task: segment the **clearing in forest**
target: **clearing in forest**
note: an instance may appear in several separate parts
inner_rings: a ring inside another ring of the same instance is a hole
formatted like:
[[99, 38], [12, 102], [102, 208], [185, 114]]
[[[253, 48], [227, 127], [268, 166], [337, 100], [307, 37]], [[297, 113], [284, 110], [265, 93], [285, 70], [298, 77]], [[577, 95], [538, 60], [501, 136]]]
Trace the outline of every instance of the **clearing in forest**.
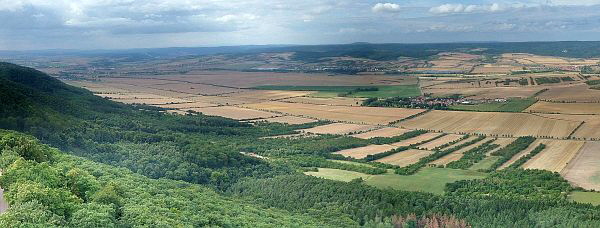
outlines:
[[584, 143], [583, 141], [561, 140], [552, 140], [544, 139], [540, 142], [546, 145], [546, 149], [532, 158], [524, 164], [523, 164], [522, 168], [527, 169], [535, 169], [546, 170], [554, 172], [561, 172], [579, 151], [583, 147]]

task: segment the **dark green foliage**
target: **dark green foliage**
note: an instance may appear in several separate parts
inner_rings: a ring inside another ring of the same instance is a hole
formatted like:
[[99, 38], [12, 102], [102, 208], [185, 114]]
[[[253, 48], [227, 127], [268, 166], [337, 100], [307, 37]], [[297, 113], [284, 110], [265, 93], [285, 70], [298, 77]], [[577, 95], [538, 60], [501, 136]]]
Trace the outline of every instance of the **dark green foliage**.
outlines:
[[432, 154], [422, 158], [417, 162], [405, 167], [397, 168], [395, 171], [396, 174], [403, 175], [411, 175], [415, 173], [425, 166], [429, 163], [454, 152], [459, 150], [470, 145], [472, 145], [486, 138], [484, 136], [480, 136], [475, 139], [469, 141], [448, 149], [444, 150], [440, 150], [436, 151]]
[[586, 84], [591, 85], [589, 86], [596, 85], [600, 85], [600, 80], [590, 80], [586, 81]]
[[560, 79], [564, 82], [575, 81], [572, 77], [560, 77]]
[[518, 83], [521, 85], [525, 85], [523, 86], [529, 85], [529, 80], [526, 78], [522, 78], [518, 80]]
[[546, 148], [546, 145], [544, 144], [540, 144], [535, 148], [531, 151], [531, 152], [524, 156], [520, 158], [509, 166], [507, 167], [510, 168], [517, 168], [524, 164], [533, 157], [542, 151]]
[[284, 158], [287, 162], [297, 166], [304, 167], [312, 167], [327, 168], [338, 169], [357, 172], [374, 175], [383, 174], [387, 172], [387, 170], [383, 168], [375, 168], [367, 166], [344, 163], [332, 161], [321, 157], [307, 156], [296, 156], [294, 157], [290, 157]]
[[493, 156], [500, 156], [500, 157], [487, 171], [491, 171], [495, 170], [503, 164], [511, 159], [513, 156], [527, 148], [532, 143], [535, 141], [535, 138], [530, 136], [525, 136], [527, 137], [520, 137], [505, 147], [492, 153]]
[[[392, 98], [381, 99], [367, 100], [363, 101], [363, 106], [378, 107], [385, 107], [406, 108], [425, 109], [444, 110], [448, 109], [448, 105], [447, 105], [442, 101], [446, 98], [428, 98], [424, 101], [420, 102], [416, 102], [413, 98], [403, 97], [390, 97]], [[428, 101], [432, 101], [433, 105]]]
[[479, 146], [469, 150], [463, 153], [463, 156], [459, 160], [451, 162], [445, 166], [446, 168], [463, 169], [468, 169], [476, 163], [484, 159], [487, 153], [500, 146], [492, 143], [496, 140], [492, 139]]
[[[524, 172], [520, 174], [500, 174], [497, 178], [501, 180], [501, 186], [523, 186], [527, 187], [525, 191], [533, 191], [530, 187], [535, 186], [541, 193], [531, 192], [542, 197], [511, 195], [511, 191], [520, 191], [506, 188], [506, 194], [499, 193], [503, 197], [474, 197], [470, 195], [466, 197], [457, 193], [446, 196], [440, 196], [424, 193], [399, 191], [388, 189], [380, 189], [355, 182], [347, 183], [300, 175], [282, 176], [265, 179], [247, 179], [239, 182], [229, 189], [229, 194], [253, 200], [257, 203], [298, 212], [313, 211], [320, 211], [324, 216], [331, 217], [341, 214], [349, 214], [353, 219], [362, 223], [372, 224], [373, 218], [383, 218], [395, 215], [403, 216], [413, 214], [419, 217], [424, 215], [439, 214], [452, 214], [458, 219], [463, 219], [474, 227], [538, 227], [545, 225], [564, 227], [596, 227], [600, 225], [600, 211], [595, 207], [588, 205], [568, 203], [556, 191], [564, 190], [565, 185], [557, 181], [557, 175], [545, 173], [540, 174]], [[519, 181], [522, 177], [531, 182]], [[528, 194], [528, 192], [515, 192], [521, 194]], [[539, 200], [529, 200], [531, 197]], [[560, 220], [566, 217], [571, 219]], [[558, 213], [554, 216], [551, 212]], [[543, 180], [534, 180], [539, 178]]]
[[557, 77], [537, 77], [536, 79], [535, 77], [536, 84], [540, 85], [545, 84], [550, 84], [559, 83], [561, 82], [561, 78]]
[[429, 131], [423, 130], [412, 130], [414, 131], [407, 132], [403, 134], [398, 136], [388, 137], [377, 137], [369, 139], [369, 143], [374, 144], [382, 145], [383, 144], [389, 144], [398, 142], [412, 138], [416, 137], [423, 134], [427, 133]]
[[[285, 227], [310, 226], [308, 227], [353, 226], [357, 224], [344, 215], [321, 220], [304, 215], [297, 215], [286, 211], [263, 208], [219, 195], [208, 188], [184, 182], [165, 179], [155, 180], [136, 174], [122, 168], [116, 168], [56, 152], [45, 162], [38, 162], [21, 157], [17, 157], [12, 164], [0, 167], [3, 171], [0, 182], [5, 190], [4, 195], [11, 206], [8, 211], [0, 215], [0, 226], [5, 227], [206, 227], [262, 227], [266, 226]], [[30, 142], [31, 138], [17, 133], [1, 131], [0, 135], [4, 138], [13, 138], [18, 142], [34, 143], [47, 148], [36, 141]], [[0, 142], [3, 149], [0, 155], [3, 160], [12, 159], [14, 155], [9, 151], [22, 145], [16, 144], [9, 145]]]
[[453, 183], [447, 184], [446, 190], [447, 194], [457, 196], [495, 198], [513, 198], [533, 200], [565, 201], [567, 194], [573, 189], [568, 182], [562, 178], [559, 174], [543, 170], [533, 170], [509, 169], [496, 172], [483, 179], [473, 180], [466, 180], [458, 181]]

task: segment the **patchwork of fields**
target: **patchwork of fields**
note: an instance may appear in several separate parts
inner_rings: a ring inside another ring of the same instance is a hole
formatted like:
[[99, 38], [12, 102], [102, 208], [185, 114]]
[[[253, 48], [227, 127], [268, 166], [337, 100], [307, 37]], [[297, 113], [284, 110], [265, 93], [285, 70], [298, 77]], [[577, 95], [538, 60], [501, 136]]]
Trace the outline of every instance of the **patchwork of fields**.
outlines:
[[[315, 137], [319, 135], [334, 135], [326, 137], [352, 137], [356, 140], [371, 140], [369, 145], [332, 152], [365, 166], [366, 159], [375, 156], [370, 162], [382, 163], [396, 167], [408, 167], [417, 164], [425, 164], [416, 174], [406, 176], [389, 173], [374, 175], [344, 170], [324, 168], [305, 174], [345, 181], [362, 178], [370, 185], [440, 193], [444, 191], [441, 183], [458, 180], [481, 178], [486, 175], [475, 170], [486, 170], [501, 158], [493, 154], [515, 141], [517, 137], [532, 136], [538, 138], [525, 149], [506, 159], [504, 163], [494, 167], [505, 169], [516, 163], [523, 169], [542, 169], [560, 173], [574, 185], [590, 189], [600, 190], [600, 156], [598, 143], [588, 140], [600, 140], [600, 90], [591, 90], [576, 74], [547, 76], [567, 78], [559, 83], [538, 85], [540, 75], [512, 76], [508, 78], [489, 78], [487, 74], [502, 74], [519, 69], [506, 64], [511, 62], [557, 64], [572, 60], [556, 59], [536, 56], [506, 55], [497, 65], [467, 66], [454, 60], [470, 56], [453, 56], [433, 62], [435, 69], [473, 70], [474, 74], [482, 74], [477, 79], [456, 77], [426, 78], [375, 75], [361, 76], [337, 76], [294, 74], [222, 72], [198, 72], [192, 75], [156, 76], [145, 78], [109, 78], [98, 81], [71, 81], [72, 85], [86, 88], [105, 98], [129, 104], [145, 104], [163, 108], [168, 112], [180, 114], [199, 113], [225, 117], [252, 123], [263, 121], [290, 124], [314, 123], [321, 120], [330, 122], [300, 131], [296, 134], [280, 137]], [[418, 96], [422, 93], [437, 97], [461, 94], [471, 99], [508, 99], [509, 102], [480, 106], [464, 105], [464, 111], [433, 110], [360, 106], [367, 97]], [[465, 152], [480, 146], [492, 138], [497, 146], [464, 169], [432, 168], [428, 166], [442, 167], [465, 159]], [[401, 140], [377, 142], [377, 140], [397, 137], [415, 130], [425, 130], [425, 133]], [[419, 178], [446, 178], [438, 184], [415, 180]], [[530, 153], [541, 143], [547, 146], [533, 157]], [[488, 138], [472, 144], [465, 145], [482, 134]], [[402, 184], [420, 184], [412, 187], [398, 186]], [[449, 149], [449, 154], [435, 155]]]

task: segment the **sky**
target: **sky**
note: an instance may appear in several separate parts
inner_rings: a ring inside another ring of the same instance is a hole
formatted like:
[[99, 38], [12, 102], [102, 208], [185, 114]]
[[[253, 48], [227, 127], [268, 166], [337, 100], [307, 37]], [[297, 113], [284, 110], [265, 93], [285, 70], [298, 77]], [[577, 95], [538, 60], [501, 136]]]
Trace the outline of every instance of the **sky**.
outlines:
[[138, 48], [216, 46], [262, 44], [331, 44], [361, 42], [384, 43], [412, 43], [490, 41], [547, 41], [570, 40], [600, 40], [600, 0], [507, 0], [503, 1], [473, 0], [460, 1], [454, 0], [389, 0], [385, 1], [371, 0], [253, 0], [237, 1], [215, 0], [0, 0], [0, 50], [73, 49], [115, 49]]

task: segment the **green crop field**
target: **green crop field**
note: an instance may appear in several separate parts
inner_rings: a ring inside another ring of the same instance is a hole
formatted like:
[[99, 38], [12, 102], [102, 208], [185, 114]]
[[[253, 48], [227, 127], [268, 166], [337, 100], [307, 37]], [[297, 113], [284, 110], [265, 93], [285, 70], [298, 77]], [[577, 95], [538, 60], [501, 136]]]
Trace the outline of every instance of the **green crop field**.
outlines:
[[[335, 97], [341, 94], [346, 94], [346, 97], [367, 98], [378, 97], [378, 98], [395, 97], [409, 97], [422, 95], [419, 86], [415, 84], [416, 85], [381, 85], [349, 86], [261, 86], [255, 87], [255, 89], [270, 90], [281, 90], [304, 91], [318, 91], [318, 93], [310, 95], [314, 97]], [[370, 89], [372, 88], [377, 88], [377, 91], [355, 91], [362, 89]]]
[[459, 180], [466, 180], [483, 178], [487, 175], [478, 171], [438, 168], [424, 168], [416, 174], [408, 176], [394, 174], [393, 171], [383, 175], [369, 175], [356, 172], [334, 169], [329, 169], [319, 168], [319, 172], [306, 172], [305, 174], [334, 180], [345, 181], [350, 181], [357, 178], [363, 178], [366, 184], [382, 188], [391, 188], [400, 190], [413, 191], [428, 192], [442, 195], [444, 192], [445, 185]]
[[510, 99], [506, 102], [496, 102], [488, 103], [473, 105], [454, 105], [450, 107], [450, 110], [465, 111], [470, 111], [493, 112], [521, 112], [537, 102], [537, 100], [532, 98], [522, 99], [514, 98], [516, 99]]
[[483, 160], [473, 165], [469, 170], [476, 170], [487, 169], [491, 167], [500, 157], [496, 156], [489, 156], [491, 157], [487, 157]]
[[570, 200], [581, 203], [589, 203], [593, 205], [600, 205], [600, 193], [598, 192], [572, 192], [569, 197]]

